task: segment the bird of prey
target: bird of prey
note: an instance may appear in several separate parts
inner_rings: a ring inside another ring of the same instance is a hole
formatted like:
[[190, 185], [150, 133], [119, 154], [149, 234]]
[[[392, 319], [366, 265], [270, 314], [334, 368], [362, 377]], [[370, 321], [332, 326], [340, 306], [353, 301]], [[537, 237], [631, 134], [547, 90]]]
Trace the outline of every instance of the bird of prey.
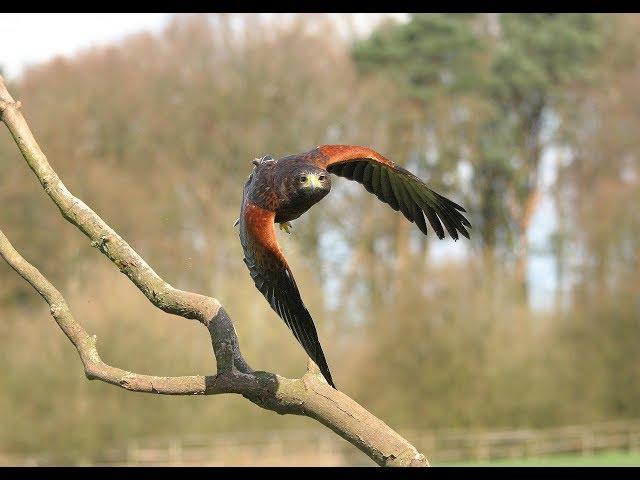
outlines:
[[287, 261], [277, 241], [274, 225], [278, 223], [288, 234], [291, 221], [299, 217], [328, 194], [331, 188], [330, 173], [361, 183], [371, 193], [416, 224], [423, 233], [427, 234], [427, 220], [440, 240], [445, 237], [445, 230], [456, 241], [459, 233], [469, 238], [467, 227], [472, 227], [463, 214], [464, 208], [432, 190], [415, 175], [370, 148], [347, 145], [323, 145], [304, 153], [287, 156], [276, 160], [269, 155], [253, 161], [255, 166], [244, 187], [239, 223], [239, 234], [244, 254], [244, 261], [257, 288], [265, 297], [273, 309], [284, 321], [310, 358], [316, 363], [327, 382], [335, 388], [312, 318], [303, 301]]

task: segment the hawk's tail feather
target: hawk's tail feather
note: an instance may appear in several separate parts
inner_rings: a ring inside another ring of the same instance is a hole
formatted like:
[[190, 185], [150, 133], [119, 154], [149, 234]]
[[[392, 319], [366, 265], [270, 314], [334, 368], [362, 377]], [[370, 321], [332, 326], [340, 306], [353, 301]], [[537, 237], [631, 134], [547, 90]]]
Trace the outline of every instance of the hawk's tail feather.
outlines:
[[318, 342], [318, 349], [317, 347], [315, 358], [312, 357], [312, 359], [318, 366], [322, 374], [330, 386], [337, 390], [332, 378], [327, 362], [323, 353], [322, 349]]
[[[304, 349], [307, 354], [316, 364], [319, 367], [320, 371], [329, 384], [335, 389], [337, 389], [333, 381], [327, 361], [324, 355], [322, 347], [318, 336], [317, 331], [311, 316], [307, 308], [303, 304], [303, 308], [292, 316], [298, 321], [296, 322], [290, 322], [287, 316], [283, 317], [285, 321], [294, 334], [295, 337]], [[295, 328], [297, 324], [306, 328]], [[300, 333], [296, 330], [302, 330]]]

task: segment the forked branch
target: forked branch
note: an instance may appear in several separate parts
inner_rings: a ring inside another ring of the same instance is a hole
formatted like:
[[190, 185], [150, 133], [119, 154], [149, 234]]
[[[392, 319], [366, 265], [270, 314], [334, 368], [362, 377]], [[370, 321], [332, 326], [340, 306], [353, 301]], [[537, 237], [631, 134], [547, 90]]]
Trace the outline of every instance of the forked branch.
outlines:
[[62, 294], [32, 265], [17, 252], [0, 230], [0, 254], [15, 271], [34, 287], [50, 306], [52, 316], [79, 353], [87, 378], [100, 380], [132, 391], [172, 395], [207, 395], [227, 393], [240, 394], [261, 407], [282, 414], [304, 415], [317, 420], [357, 447], [381, 466], [429, 466], [427, 459], [400, 435], [345, 394], [330, 387], [310, 361], [306, 375], [299, 379], [288, 379], [272, 373], [252, 370], [242, 357], [233, 323], [218, 301], [214, 298], [174, 288], [155, 273], [142, 257], [89, 207], [70, 193], [51, 166], [38, 145], [19, 109], [21, 105], [12, 98], [0, 76], [0, 118], [9, 130], [27, 163], [64, 217], [90, 239], [90, 243], [111, 260], [155, 306], [166, 312], [202, 323], [209, 331], [217, 364], [217, 374], [208, 376], [163, 377], [138, 374], [108, 365], [99, 358], [95, 336], [90, 336], [74, 318]]

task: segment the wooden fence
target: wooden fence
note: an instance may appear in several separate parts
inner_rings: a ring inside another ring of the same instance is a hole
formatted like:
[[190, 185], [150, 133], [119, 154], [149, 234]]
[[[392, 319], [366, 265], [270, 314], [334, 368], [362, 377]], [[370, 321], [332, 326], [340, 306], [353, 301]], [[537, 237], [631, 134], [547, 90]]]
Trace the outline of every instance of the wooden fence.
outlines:
[[628, 420], [585, 425], [570, 426], [541, 429], [525, 429], [475, 432], [451, 430], [427, 433], [423, 432], [405, 432], [421, 449], [429, 454], [432, 462], [438, 464], [468, 460], [479, 460], [483, 461], [508, 458], [513, 459], [563, 454], [575, 454], [590, 455], [596, 452], [616, 450], [640, 451], [640, 420]]
[[[320, 430], [283, 430], [175, 437], [147, 438], [130, 441], [125, 447], [109, 450], [98, 461], [78, 460], [79, 464], [145, 465], [374, 465], [371, 461], [352, 446], [331, 432]], [[640, 419], [541, 429], [526, 429], [472, 432], [465, 430], [400, 430], [402, 434], [428, 456], [433, 465], [438, 465], [473, 460], [516, 459], [570, 453], [588, 455], [601, 451], [618, 450], [640, 451]], [[52, 462], [44, 455], [12, 460], [0, 455], [0, 464], [48, 464]]]

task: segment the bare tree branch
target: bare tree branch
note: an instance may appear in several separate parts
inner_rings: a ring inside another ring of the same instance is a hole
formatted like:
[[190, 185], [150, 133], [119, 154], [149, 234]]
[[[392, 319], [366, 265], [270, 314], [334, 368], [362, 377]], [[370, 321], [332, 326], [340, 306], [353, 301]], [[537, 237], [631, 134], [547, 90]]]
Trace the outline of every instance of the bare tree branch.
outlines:
[[381, 466], [429, 466], [427, 459], [397, 433], [345, 394], [330, 387], [310, 360], [306, 375], [299, 379], [288, 379], [272, 373], [252, 370], [242, 357], [232, 321], [215, 298], [176, 289], [159, 277], [147, 263], [108, 225], [87, 205], [68, 191], [39, 147], [19, 109], [21, 105], [12, 98], [0, 76], [0, 118], [8, 128], [26, 161], [65, 219], [74, 225], [142, 291], [152, 304], [166, 312], [201, 322], [209, 331], [218, 369], [217, 375], [205, 376], [164, 377], [137, 374], [108, 365], [101, 360], [96, 345], [96, 336], [90, 336], [74, 318], [61, 293], [33, 266], [16, 251], [0, 230], [0, 254], [15, 271], [34, 287], [50, 306], [52, 316], [77, 350], [84, 367], [87, 378], [100, 380], [132, 391], [172, 395], [187, 395], [233, 393], [240, 394], [261, 407], [282, 414], [304, 415], [317, 420], [357, 447]]

